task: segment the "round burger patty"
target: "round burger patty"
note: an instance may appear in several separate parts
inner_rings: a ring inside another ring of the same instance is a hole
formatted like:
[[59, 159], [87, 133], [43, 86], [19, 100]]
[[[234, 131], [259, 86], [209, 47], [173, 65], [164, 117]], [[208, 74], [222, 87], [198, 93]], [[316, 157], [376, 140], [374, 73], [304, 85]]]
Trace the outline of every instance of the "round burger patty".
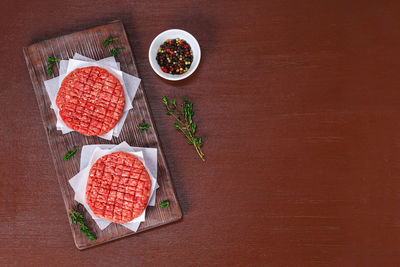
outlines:
[[56, 104], [59, 109], [60, 116], [67, 126], [76, 131], [88, 136], [95, 136], [104, 134], [110, 131], [118, 122], [122, 115], [125, 104], [125, 97], [122, 85], [118, 79], [106, 70], [98, 67], [86, 67], [74, 70], [65, 77], [58, 92], [56, 100]]
[[152, 184], [149, 175], [141, 161], [136, 157], [130, 154], [123, 152], [117, 152], [102, 157], [93, 165], [89, 173], [86, 191], [86, 201], [89, 206], [96, 216], [106, 219], [113, 222], [123, 224], [128, 222], [141, 215], [145, 209], [150, 195], [150, 191]]

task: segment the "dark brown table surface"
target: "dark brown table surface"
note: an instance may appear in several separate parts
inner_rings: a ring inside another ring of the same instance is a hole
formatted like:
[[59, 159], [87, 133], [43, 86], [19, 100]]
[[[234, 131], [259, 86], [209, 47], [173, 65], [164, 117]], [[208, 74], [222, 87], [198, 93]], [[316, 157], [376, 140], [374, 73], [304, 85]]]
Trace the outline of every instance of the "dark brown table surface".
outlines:
[[[38, 266], [141, 265], [163, 266], [238, 265], [303, 266], [400, 266], [400, 106], [400, 13], [398, 1], [204, 1], [107, 1], [47, 1], [1, 1], [0, 90], [1, 143], [0, 152], [0, 265]], [[84, 251], [75, 248], [36, 100], [21, 48], [31, 43], [109, 22], [120, 18], [125, 26], [149, 100], [184, 216], [181, 221]], [[147, 58], [148, 48], [153, 38], [160, 32], [170, 28], [180, 28], [190, 31], [198, 40], [203, 51], [199, 68], [193, 76], [181, 82], [166, 82], [153, 73]], [[202, 163], [194, 151], [174, 129], [160, 102], [162, 95], [177, 97], [185, 96], [194, 101], [199, 132], [204, 137], [207, 162]]]

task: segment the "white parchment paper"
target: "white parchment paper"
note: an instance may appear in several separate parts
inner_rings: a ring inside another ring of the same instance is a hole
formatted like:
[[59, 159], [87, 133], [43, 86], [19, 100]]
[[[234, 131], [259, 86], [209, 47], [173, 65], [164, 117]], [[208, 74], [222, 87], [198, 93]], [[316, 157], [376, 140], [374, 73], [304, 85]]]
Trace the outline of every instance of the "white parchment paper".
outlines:
[[120, 71], [120, 65], [113, 56], [96, 61], [94, 60], [76, 53], [72, 59], [66, 60], [62, 60], [60, 63], [60, 67], [59, 76], [44, 82], [48, 94], [51, 102], [51, 107], [55, 112], [57, 119], [56, 128], [65, 134], [74, 130], [65, 125], [59, 114], [59, 110], [55, 103], [58, 91], [65, 76], [75, 69], [90, 66], [97, 66], [105, 69], [119, 79], [123, 87], [125, 95], [125, 106], [120, 120], [112, 130], [105, 134], [98, 136], [107, 140], [111, 140], [113, 136], [118, 137], [122, 129], [125, 120], [130, 109], [132, 109], [132, 102], [136, 93], [141, 80], [138, 78]]
[[[118, 151], [122, 151], [136, 156], [142, 161], [149, 174], [152, 184], [148, 206], [155, 206], [156, 191], [159, 187], [157, 180], [157, 148], [151, 148], [131, 147], [125, 141], [120, 144], [118, 145], [87, 145], [82, 148], [80, 164], [80, 172], [69, 180], [69, 182], [75, 193], [74, 199], [78, 202], [84, 205], [84, 206], [101, 230], [105, 229], [111, 222], [105, 219], [97, 217], [86, 203], [86, 187], [90, 170], [93, 164], [101, 157]], [[136, 232], [141, 222], [146, 220], [145, 219], [146, 208], [141, 215], [133, 220], [123, 225], [125, 227]]]

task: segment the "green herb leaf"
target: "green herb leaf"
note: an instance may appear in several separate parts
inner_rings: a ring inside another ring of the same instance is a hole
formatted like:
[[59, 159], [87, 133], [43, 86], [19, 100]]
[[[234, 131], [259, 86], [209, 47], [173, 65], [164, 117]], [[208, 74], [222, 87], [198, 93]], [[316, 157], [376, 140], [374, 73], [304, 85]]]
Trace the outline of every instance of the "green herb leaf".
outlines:
[[63, 160], [66, 161], [73, 157], [75, 154], [78, 148], [79, 147], [74, 146], [71, 150], [67, 152], [68, 153], [64, 156]]
[[143, 118], [142, 123], [138, 124], [137, 128], [138, 126], [138, 130], [139, 129], [143, 131], [146, 130], [148, 130], [150, 126], [147, 124], [146, 124], [144, 119]]
[[170, 101], [172, 106], [175, 108], [176, 108], [176, 100], [175, 99], [171, 99], [171, 101]]
[[162, 102], [166, 105], [168, 106], [168, 98], [165, 96], [162, 97]]
[[110, 50], [110, 54], [113, 56], [116, 56], [119, 52], [121, 50], [127, 49], [123, 46], [120, 47], [118, 47]]
[[71, 220], [75, 225], [77, 222], [77, 220], [73, 214], [69, 213], [69, 215], [71, 219]]
[[110, 52], [110, 53], [112, 56], [116, 56], [117, 55], [119, 50], [115, 49], [111, 49]]
[[61, 59], [57, 59], [53, 56], [51, 56], [47, 58], [47, 62], [50, 64], [48, 64], [47, 75], [49, 76], [53, 75], [54, 71], [54, 66], [56, 63], [61, 61]]
[[118, 42], [118, 38], [114, 38], [110, 36], [110, 37], [106, 39], [103, 43], [103, 46], [106, 47], [113, 42], [116, 43]]
[[52, 68], [48, 68], [47, 71], [47, 75], [50, 76], [53, 74], [53, 69]]
[[90, 232], [83, 219], [84, 218], [83, 214], [79, 213], [79, 212], [72, 209], [69, 213], [69, 216], [74, 224], [79, 224], [79, 228], [82, 233], [89, 238], [93, 242], [97, 240], [95, 236]]
[[203, 144], [203, 141], [201, 137], [198, 137], [197, 139], [197, 143], [198, 143], [201, 148]]
[[184, 126], [179, 126], [179, 124], [175, 122], [174, 125], [177, 130], [186, 130], [186, 127]]
[[161, 201], [160, 206], [162, 208], [169, 207], [169, 203], [170, 204], [168, 200], [166, 200], [162, 202]]

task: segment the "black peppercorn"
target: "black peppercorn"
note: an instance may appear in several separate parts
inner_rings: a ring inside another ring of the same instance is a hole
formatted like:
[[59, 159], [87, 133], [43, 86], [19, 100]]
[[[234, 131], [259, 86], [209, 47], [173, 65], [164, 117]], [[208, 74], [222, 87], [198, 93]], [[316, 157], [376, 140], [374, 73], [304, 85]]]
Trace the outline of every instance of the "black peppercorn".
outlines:
[[184, 40], [177, 38], [176, 39], [166, 40], [160, 47], [157, 54], [156, 59], [163, 72], [168, 73], [175, 75], [179, 75], [184, 73], [188, 71], [193, 61], [193, 55], [190, 45]]

